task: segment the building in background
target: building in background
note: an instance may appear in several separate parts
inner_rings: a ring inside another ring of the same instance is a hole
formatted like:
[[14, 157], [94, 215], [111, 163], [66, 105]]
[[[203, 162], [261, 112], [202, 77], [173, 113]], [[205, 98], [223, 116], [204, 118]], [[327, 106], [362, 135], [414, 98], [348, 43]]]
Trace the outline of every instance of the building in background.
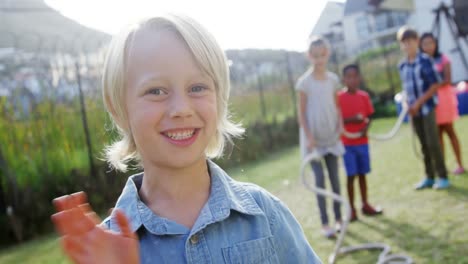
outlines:
[[[435, 20], [435, 10], [443, 4], [449, 7], [453, 6], [453, 0], [348, 0], [344, 2], [329, 1], [325, 7], [319, 19], [313, 29], [312, 34], [318, 34], [327, 37], [330, 41], [338, 59], [342, 57], [352, 58], [357, 55], [370, 50], [391, 45], [396, 43], [396, 33], [401, 26], [408, 25], [422, 33], [432, 31]], [[441, 51], [451, 58], [453, 65], [458, 65], [452, 68], [452, 80], [457, 81], [468, 79], [468, 67], [463, 61], [463, 54], [468, 55], [467, 41], [459, 41], [459, 37], [453, 35], [446, 18], [442, 15], [440, 25], [440, 45]], [[453, 16], [457, 12], [450, 8], [450, 12]], [[458, 11], [458, 18], [464, 12]]]
[[370, 4], [368, 0], [348, 0], [345, 6], [343, 20], [343, 26], [344, 38], [346, 41], [346, 50], [348, 54], [354, 54], [371, 49], [376, 48], [390, 44], [395, 43], [395, 35], [399, 28], [407, 23], [410, 12], [407, 10], [398, 10], [378, 8]]
[[313, 30], [311, 35], [321, 35], [325, 37], [330, 43], [331, 47], [333, 51], [331, 59], [331, 63], [338, 66], [338, 62], [343, 60], [347, 57], [346, 48], [343, 30], [343, 19], [344, 15], [345, 3], [332, 1], [328, 1], [317, 22]]

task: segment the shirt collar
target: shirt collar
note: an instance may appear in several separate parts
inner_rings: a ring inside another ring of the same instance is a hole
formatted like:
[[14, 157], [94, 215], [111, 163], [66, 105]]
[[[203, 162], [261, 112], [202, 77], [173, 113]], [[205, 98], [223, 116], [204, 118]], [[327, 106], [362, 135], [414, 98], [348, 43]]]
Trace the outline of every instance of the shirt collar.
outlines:
[[409, 62], [408, 56], [407, 58], [406, 56], [403, 62], [404, 62], [404, 64], [411, 66], [415, 65], [419, 63], [420, 63], [421, 57], [423, 56], [421, 52], [417, 52], [416, 56], [413, 62]]
[[[252, 215], [264, 214], [253, 197], [246, 189], [243, 184], [236, 181], [229, 177], [226, 172], [213, 162], [207, 159], [207, 163], [210, 173], [211, 179], [210, 194], [207, 202], [202, 209], [198, 218], [191, 231], [193, 233], [212, 223], [221, 221], [229, 217], [231, 209], [243, 214]], [[140, 173], [129, 177], [129, 178], [116, 204], [115, 208], [123, 211], [129, 220], [133, 232], [136, 232], [142, 225], [150, 232], [157, 235], [176, 234], [184, 234], [188, 230], [182, 226], [177, 224], [170, 220], [155, 215], [139, 198], [138, 191], [141, 186], [144, 174]], [[115, 218], [112, 214], [110, 218], [110, 228], [113, 230], [118, 230], [118, 226]]]

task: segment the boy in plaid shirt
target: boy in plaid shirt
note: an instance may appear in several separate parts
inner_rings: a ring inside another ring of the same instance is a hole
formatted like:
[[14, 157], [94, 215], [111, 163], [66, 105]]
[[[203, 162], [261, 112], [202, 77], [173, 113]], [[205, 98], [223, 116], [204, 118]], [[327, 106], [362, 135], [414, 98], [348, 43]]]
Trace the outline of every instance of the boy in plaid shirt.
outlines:
[[[447, 177], [447, 172], [440, 144], [438, 140], [438, 133], [435, 118], [435, 107], [437, 103], [436, 93], [440, 85], [440, 78], [434, 66], [432, 61], [427, 55], [418, 52], [419, 37], [416, 31], [407, 27], [402, 27], [397, 34], [397, 38], [400, 43], [401, 50], [406, 54], [405, 58], [399, 65], [399, 70], [403, 88], [408, 97], [407, 101], [409, 108], [409, 113], [412, 119], [413, 127], [420, 141], [423, 155], [426, 175], [424, 179], [415, 186], [416, 190], [427, 188], [441, 189], [445, 189], [449, 187], [449, 181]], [[435, 182], [435, 172], [439, 178]]]

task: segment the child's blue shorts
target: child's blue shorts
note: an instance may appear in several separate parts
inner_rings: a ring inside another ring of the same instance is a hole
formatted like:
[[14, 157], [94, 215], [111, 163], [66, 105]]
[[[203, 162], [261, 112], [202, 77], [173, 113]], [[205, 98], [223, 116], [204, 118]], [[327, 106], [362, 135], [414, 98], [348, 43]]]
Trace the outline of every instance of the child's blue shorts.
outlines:
[[370, 170], [369, 148], [368, 144], [363, 144], [365, 145], [345, 146], [346, 151], [343, 157], [344, 162], [348, 178], [350, 176], [369, 174]]

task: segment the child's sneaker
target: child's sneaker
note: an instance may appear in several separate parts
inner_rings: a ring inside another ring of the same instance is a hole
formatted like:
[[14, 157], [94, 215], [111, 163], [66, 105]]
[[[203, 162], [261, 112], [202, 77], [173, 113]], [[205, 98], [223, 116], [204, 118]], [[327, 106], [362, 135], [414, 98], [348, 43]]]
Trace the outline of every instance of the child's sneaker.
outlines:
[[331, 228], [328, 226], [323, 226], [322, 229], [322, 233], [326, 238], [331, 239], [335, 238], [335, 230]]
[[432, 187], [434, 184], [434, 180], [429, 178], [426, 178], [420, 182], [415, 186], [415, 190], [419, 190], [427, 188], [432, 188]]
[[335, 229], [336, 233], [340, 233], [342, 229], [342, 225], [341, 221], [337, 221], [335, 224]]
[[450, 183], [448, 179], [446, 178], [441, 178], [436, 181], [436, 182], [433, 186], [434, 189], [439, 189], [437, 190], [443, 189], [447, 189], [450, 185]]
[[456, 175], [460, 175], [465, 173], [466, 172], [464, 168], [463, 167], [459, 167], [453, 171], [453, 174]]
[[365, 215], [369, 216], [373, 216], [382, 214], [383, 210], [379, 207], [375, 208], [369, 205], [370, 204], [365, 204], [362, 208], [362, 213]]

